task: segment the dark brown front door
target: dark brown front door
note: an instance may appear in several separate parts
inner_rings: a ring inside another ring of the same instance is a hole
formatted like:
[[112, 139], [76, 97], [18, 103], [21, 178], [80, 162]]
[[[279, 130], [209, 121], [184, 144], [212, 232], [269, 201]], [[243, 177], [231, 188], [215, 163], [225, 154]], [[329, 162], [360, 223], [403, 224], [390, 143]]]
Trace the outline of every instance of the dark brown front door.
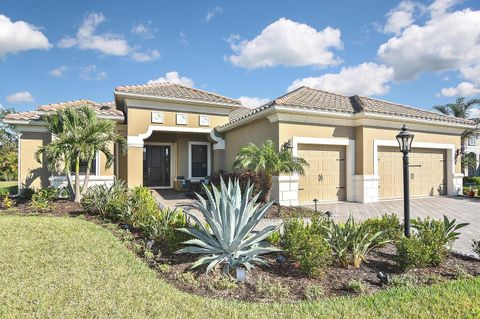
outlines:
[[170, 146], [145, 146], [144, 153], [145, 151], [144, 164], [144, 185], [149, 187], [153, 187], [170, 186], [170, 161], [171, 151]]

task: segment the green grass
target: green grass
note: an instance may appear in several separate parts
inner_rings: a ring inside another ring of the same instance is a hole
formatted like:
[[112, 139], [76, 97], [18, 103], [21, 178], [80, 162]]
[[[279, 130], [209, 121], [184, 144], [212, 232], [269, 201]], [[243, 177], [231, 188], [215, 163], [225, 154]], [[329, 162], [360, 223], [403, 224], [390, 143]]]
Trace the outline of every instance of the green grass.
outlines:
[[92, 223], [78, 218], [31, 216], [14, 216], [0, 215], [0, 318], [207, 318], [411, 318], [480, 318], [480, 278], [460, 281], [412, 290], [405, 288], [395, 288], [372, 295], [355, 298], [340, 297], [316, 302], [306, 302], [294, 304], [258, 304], [208, 299], [181, 292], [156, 277], [156, 273], [149, 268], [108, 231]]
[[9, 190], [10, 194], [17, 194], [18, 186], [18, 182], [16, 181], [0, 181], [0, 189], [6, 188]]

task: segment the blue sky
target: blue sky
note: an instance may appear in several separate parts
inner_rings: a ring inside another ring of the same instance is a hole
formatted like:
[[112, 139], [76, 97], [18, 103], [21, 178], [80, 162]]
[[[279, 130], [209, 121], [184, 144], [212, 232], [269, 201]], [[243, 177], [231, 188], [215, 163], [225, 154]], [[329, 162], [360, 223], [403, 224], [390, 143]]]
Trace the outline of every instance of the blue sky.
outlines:
[[146, 1], [136, 2], [118, 1], [41, 1], [3, 0], [0, 4], [0, 105], [28, 111], [39, 105], [83, 98], [101, 102], [113, 100], [113, 89], [119, 85], [168, 80], [238, 98], [251, 106], [279, 96], [301, 84], [344, 94], [360, 94], [424, 108], [449, 102], [461, 95], [472, 97], [480, 96], [480, 2], [472, 0], [400, 1], [177, 1]]

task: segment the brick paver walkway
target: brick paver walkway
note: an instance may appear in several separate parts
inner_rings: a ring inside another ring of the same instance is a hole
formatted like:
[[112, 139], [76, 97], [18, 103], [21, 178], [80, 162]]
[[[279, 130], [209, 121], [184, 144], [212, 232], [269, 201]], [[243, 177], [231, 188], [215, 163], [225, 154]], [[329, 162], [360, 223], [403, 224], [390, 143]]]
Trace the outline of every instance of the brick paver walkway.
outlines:
[[[470, 223], [470, 225], [461, 230], [461, 237], [453, 246], [454, 250], [467, 254], [473, 254], [471, 243], [472, 239], [480, 240], [480, 200], [461, 197], [431, 197], [427, 198], [417, 198], [411, 200], [411, 217], [414, 218], [418, 217], [422, 218], [429, 217], [436, 219], [441, 219], [443, 215], [447, 215], [451, 219], [456, 219], [460, 223]], [[355, 219], [361, 220], [372, 217], [378, 217], [384, 214], [395, 214], [403, 221], [403, 200], [395, 200], [393, 201], [383, 201], [375, 203], [358, 203], [344, 202], [338, 203], [318, 204], [318, 210], [322, 212], [329, 211], [333, 213], [333, 220], [345, 221], [351, 213]], [[180, 208], [187, 209], [192, 204], [193, 200], [183, 195], [167, 189], [167, 191], [159, 191], [156, 195], [157, 199], [162, 205], [174, 208]], [[255, 229], [259, 230], [269, 225], [277, 225], [282, 223], [282, 220], [266, 219], [260, 222]]]

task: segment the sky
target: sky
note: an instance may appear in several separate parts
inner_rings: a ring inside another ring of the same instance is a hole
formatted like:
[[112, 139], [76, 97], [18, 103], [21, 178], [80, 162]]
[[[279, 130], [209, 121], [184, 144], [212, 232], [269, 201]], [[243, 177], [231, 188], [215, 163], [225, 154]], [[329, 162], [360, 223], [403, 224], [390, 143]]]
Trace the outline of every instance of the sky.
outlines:
[[[107, 1], [0, 0], [0, 107], [13, 107], [19, 111], [33, 110], [39, 105], [79, 99], [88, 99], [99, 102], [112, 101], [115, 86], [169, 81], [239, 99], [248, 107], [255, 107], [302, 85], [347, 95], [359, 94], [431, 110], [432, 105], [451, 103], [457, 96], [480, 97], [480, 0], [374, 1], [343, 0], [329, 1], [252, 0], [234, 1]], [[479, 116], [477, 108], [472, 115]]]

